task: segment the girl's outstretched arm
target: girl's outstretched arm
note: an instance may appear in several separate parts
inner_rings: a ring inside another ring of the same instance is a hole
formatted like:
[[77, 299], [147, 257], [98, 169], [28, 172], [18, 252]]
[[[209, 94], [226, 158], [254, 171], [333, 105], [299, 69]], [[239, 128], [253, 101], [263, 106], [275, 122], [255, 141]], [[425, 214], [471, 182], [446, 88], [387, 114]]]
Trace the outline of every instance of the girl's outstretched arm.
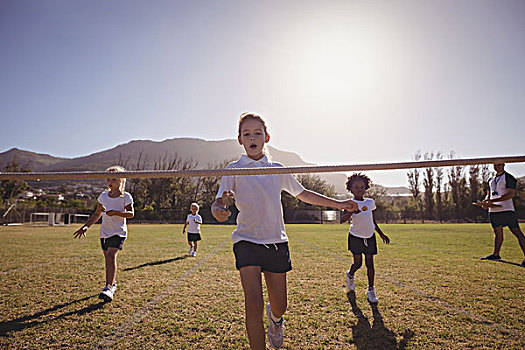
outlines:
[[97, 207], [95, 211], [90, 217], [86, 223], [73, 234], [74, 238], [78, 238], [85, 237], [88, 228], [99, 220], [105, 210], [105, 208], [101, 203], [97, 203]]
[[316, 192], [308, 190], [305, 190], [297, 196], [298, 199], [304, 202], [309, 204], [321, 206], [332, 207], [341, 210], [346, 210], [350, 212], [354, 212], [358, 210], [358, 204], [351, 200], [346, 200], [342, 201], [327, 197]]

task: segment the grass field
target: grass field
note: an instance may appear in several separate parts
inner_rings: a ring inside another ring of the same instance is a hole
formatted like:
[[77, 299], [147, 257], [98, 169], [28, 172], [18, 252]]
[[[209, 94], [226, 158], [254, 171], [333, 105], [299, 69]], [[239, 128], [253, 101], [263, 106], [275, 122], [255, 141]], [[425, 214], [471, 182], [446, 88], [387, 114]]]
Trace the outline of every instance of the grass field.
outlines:
[[[233, 227], [205, 225], [197, 257], [189, 257], [181, 225], [130, 225], [130, 235], [119, 257], [118, 288], [113, 302], [104, 304], [97, 297], [104, 280], [103, 258], [98, 239], [98, 227], [91, 228], [86, 239], [74, 240], [72, 234], [76, 227], [38, 227], [22, 226], [0, 227], [0, 349], [94, 349], [246, 349], [248, 345], [244, 324], [244, 302], [238, 273], [235, 269], [230, 236]], [[502, 257], [508, 263], [480, 261], [479, 257], [491, 253], [493, 239], [489, 224], [427, 225], [380, 225], [393, 242], [388, 246], [378, 241], [379, 253], [376, 257], [376, 290], [380, 302], [375, 307], [366, 301], [366, 271], [364, 267], [357, 272], [357, 289], [355, 295], [346, 294], [344, 272], [352, 262], [346, 247], [347, 225], [287, 225], [294, 269], [288, 275], [288, 307], [283, 349], [525, 349], [525, 268], [517, 266], [523, 258], [515, 237], [506, 229]]]

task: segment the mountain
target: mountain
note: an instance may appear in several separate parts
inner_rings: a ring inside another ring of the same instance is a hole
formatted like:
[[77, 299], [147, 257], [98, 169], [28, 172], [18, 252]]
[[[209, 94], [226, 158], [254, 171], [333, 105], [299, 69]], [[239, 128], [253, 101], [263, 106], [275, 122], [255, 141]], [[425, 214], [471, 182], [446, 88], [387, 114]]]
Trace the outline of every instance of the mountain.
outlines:
[[[15, 159], [22, 166], [26, 166], [34, 171], [96, 171], [103, 170], [119, 161], [130, 169], [135, 169], [140, 157], [141, 168], [153, 169], [155, 164], [163, 164], [177, 157], [183, 160], [192, 160], [197, 163], [196, 169], [203, 169], [216, 164], [237, 159], [243, 153], [243, 149], [235, 139], [231, 139], [216, 141], [210, 141], [194, 138], [175, 138], [162, 141], [136, 140], [117, 146], [111, 149], [76, 158], [62, 158], [20, 150], [15, 148], [0, 154], [0, 169], [4, 168], [6, 163]], [[314, 164], [305, 162], [296, 153], [279, 150], [269, 145], [269, 152], [273, 160], [282, 163], [287, 166], [305, 166]], [[323, 173], [318, 175], [330, 184], [334, 186], [337, 193], [346, 193], [345, 185], [346, 177], [343, 173]]]
[[19, 166], [28, 166], [31, 170], [35, 171], [39, 171], [44, 168], [65, 160], [68, 158], [62, 158], [56, 157], [46, 154], [40, 154], [28, 151], [21, 150], [16, 148], [13, 148], [3, 153], [0, 153], [0, 169], [4, 170], [8, 162], [15, 160], [18, 162]]

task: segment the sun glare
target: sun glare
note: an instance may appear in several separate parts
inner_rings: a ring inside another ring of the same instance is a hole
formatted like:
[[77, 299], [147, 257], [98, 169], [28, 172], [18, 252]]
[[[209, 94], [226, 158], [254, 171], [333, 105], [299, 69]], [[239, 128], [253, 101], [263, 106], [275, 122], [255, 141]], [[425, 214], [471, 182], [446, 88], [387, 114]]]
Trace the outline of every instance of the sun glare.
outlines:
[[376, 86], [381, 70], [379, 61], [381, 53], [377, 49], [371, 40], [354, 35], [348, 35], [348, 31], [335, 31], [331, 30], [318, 35], [316, 39], [309, 41], [304, 50], [303, 73], [305, 93], [313, 98], [320, 100], [319, 102], [342, 104], [348, 103], [353, 100], [366, 98], [365, 94], [369, 93]]

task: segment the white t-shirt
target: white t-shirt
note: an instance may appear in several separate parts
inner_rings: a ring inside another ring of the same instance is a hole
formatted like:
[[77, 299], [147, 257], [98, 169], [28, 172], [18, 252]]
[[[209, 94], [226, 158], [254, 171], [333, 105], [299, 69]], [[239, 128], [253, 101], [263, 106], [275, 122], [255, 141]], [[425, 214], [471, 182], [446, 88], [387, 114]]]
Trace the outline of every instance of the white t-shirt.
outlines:
[[[357, 237], [364, 238], [369, 238], [374, 235], [375, 227], [373, 220], [373, 215], [372, 211], [376, 209], [376, 206], [374, 200], [369, 198], [364, 198], [363, 201], [352, 199], [359, 205], [360, 212], [351, 216], [350, 234]], [[366, 210], [363, 208], [366, 207]]]
[[[489, 182], [490, 199], [502, 196], [508, 192], [508, 189], [516, 189], [517, 181], [510, 173], [504, 172], [502, 175], [493, 177]], [[495, 202], [493, 203], [502, 207], [493, 207], [489, 208], [489, 212], [493, 213], [497, 212], [510, 211], [515, 211], [513, 200], [512, 198], [501, 202]]]
[[[117, 215], [109, 216], [104, 212], [102, 215], [102, 224], [100, 230], [100, 238], [108, 238], [112, 236], [118, 235], [122, 237], [127, 237], [127, 231], [126, 218]], [[105, 207], [106, 211], [115, 210], [122, 212], [125, 211], [125, 207], [129, 204], [133, 205], [133, 197], [126, 191], [122, 196], [114, 198], [109, 197], [109, 192], [105, 190], [98, 198], [98, 202]]]
[[[242, 240], [260, 244], [267, 244], [287, 242], [288, 238], [285, 231], [281, 198], [281, 192], [284, 190], [294, 196], [301, 194], [305, 189], [292, 174], [279, 174], [275, 175], [239, 175], [222, 177], [219, 189], [216, 197], [221, 199], [223, 192], [231, 190], [235, 192], [235, 204], [239, 211], [237, 218], [237, 226], [232, 235], [233, 244]], [[266, 156], [257, 161], [243, 155], [238, 161], [230, 163], [227, 168], [284, 167], [281, 163], [270, 162]]]
[[198, 214], [194, 215], [190, 213], [187, 217], [186, 221], [188, 224], [188, 233], [192, 233], [199, 234], [201, 233], [200, 225], [196, 223], [195, 224], [195, 220], [202, 223], [202, 217]]

